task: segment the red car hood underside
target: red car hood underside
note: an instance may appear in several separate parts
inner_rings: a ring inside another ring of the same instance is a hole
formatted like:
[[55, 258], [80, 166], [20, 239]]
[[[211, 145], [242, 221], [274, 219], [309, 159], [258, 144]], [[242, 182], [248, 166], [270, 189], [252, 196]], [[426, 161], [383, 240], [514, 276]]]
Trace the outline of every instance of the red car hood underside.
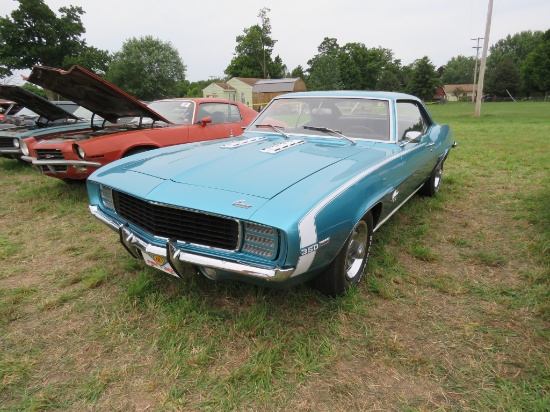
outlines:
[[78, 66], [74, 66], [67, 71], [43, 66], [35, 66], [27, 80], [46, 89], [50, 90], [82, 106], [112, 123], [116, 123], [119, 118], [128, 117], [148, 117], [156, 121], [172, 123], [130, 95], [96, 75]]

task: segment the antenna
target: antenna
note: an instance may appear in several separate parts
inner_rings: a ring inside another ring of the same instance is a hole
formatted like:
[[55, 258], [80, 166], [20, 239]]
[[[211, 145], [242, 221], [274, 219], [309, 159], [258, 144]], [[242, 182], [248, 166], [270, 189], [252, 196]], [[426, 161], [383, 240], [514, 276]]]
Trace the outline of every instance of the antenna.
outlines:
[[231, 138], [234, 137], [232, 128], [233, 124], [231, 114], [231, 103], [229, 99], [228, 98], [228, 103], [227, 108], [228, 106], [227, 112], [228, 110], [227, 117], [227, 118], [230, 124], [230, 133], [229, 137]]

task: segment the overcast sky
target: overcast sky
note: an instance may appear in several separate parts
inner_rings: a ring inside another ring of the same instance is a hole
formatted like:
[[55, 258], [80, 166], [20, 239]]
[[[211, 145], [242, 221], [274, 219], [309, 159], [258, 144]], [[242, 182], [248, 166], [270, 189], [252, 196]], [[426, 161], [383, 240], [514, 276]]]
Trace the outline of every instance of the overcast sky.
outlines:
[[[57, 14], [60, 7], [71, 5], [82, 7], [85, 13], [81, 18], [87, 31], [84, 35], [88, 45], [113, 52], [119, 51], [124, 41], [130, 38], [150, 35], [163, 41], [169, 41], [178, 50], [187, 70], [186, 78], [191, 81], [206, 80], [213, 76], [222, 77], [233, 56], [236, 44], [236, 36], [243, 34], [244, 29], [261, 22], [258, 16], [260, 9], [267, 6], [272, 28], [272, 38], [276, 41], [273, 58], [278, 54], [291, 72], [299, 64], [306, 70], [308, 60], [317, 54], [317, 48], [325, 37], [335, 38], [341, 46], [349, 42], [360, 42], [370, 48], [379, 46], [393, 51], [396, 58], [405, 65], [427, 55], [436, 67], [443, 65], [451, 58], [458, 55], [474, 56], [476, 43], [472, 38], [484, 37], [487, 14], [488, 0], [243, 0], [226, 1], [214, 0], [45, 0], [46, 4]], [[508, 35], [527, 30], [547, 31], [550, 27], [550, 0], [494, 0], [489, 46]], [[14, 0], [0, 0], [0, 13], [8, 17], [20, 4]]]

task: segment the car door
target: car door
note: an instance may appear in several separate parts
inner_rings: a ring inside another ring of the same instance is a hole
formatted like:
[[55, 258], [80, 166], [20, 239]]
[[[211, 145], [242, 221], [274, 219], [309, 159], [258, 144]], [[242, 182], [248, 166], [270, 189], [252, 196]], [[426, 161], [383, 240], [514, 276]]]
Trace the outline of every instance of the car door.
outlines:
[[[415, 101], [408, 101], [404, 100], [396, 102], [397, 133], [398, 143], [402, 150], [402, 158], [403, 172], [405, 179], [401, 188], [403, 194], [407, 196], [413, 193], [427, 179], [436, 163], [437, 157], [433, 150], [434, 143], [430, 137], [429, 131], [432, 125], [429, 118], [420, 104]], [[421, 135], [416, 139], [407, 141], [406, 134], [411, 131], [421, 132]]]
[[[237, 122], [240, 122], [242, 118], [237, 106], [229, 103], [211, 102], [201, 103], [198, 107], [196, 123], [190, 126], [189, 141], [193, 142], [205, 140], [219, 139], [241, 134], [241, 130]], [[206, 117], [211, 118], [211, 123], [204, 124], [202, 121]]]

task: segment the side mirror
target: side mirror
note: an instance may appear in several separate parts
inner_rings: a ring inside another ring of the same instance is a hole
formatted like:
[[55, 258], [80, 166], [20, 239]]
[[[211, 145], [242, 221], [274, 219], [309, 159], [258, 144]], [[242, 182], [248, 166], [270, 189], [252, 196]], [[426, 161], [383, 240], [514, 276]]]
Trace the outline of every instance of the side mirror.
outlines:
[[423, 134], [419, 131], [408, 131], [405, 135], [405, 141], [399, 146], [402, 147], [409, 143], [416, 143], [420, 142], [420, 138]]
[[212, 118], [210, 117], [204, 117], [206, 118], [202, 118], [200, 121], [202, 127], [205, 127], [207, 124], [212, 123]]

